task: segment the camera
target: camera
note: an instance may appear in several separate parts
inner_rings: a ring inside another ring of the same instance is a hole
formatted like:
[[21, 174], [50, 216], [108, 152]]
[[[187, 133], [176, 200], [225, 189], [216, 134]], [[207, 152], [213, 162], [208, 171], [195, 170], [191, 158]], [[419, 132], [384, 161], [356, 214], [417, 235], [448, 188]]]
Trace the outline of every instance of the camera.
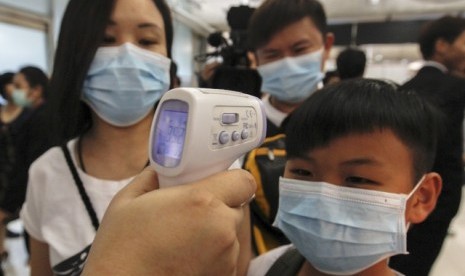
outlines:
[[228, 10], [227, 17], [227, 21], [230, 28], [229, 39], [226, 39], [221, 32], [217, 32], [210, 34], [207, 40], [210, 45], [216, 48], [214, 52], [198, 55], [195, 59], [199, 62], [205, 62], [211, 57], [222, 57], [222, 63], [216, 68], [214, 73], [210, 80], [201, 82], [200, 86], [212, 88], [231, 90], [237, 91], [260, 97], [261, 78], [257, 71], [250, 68], [250, 61], [247, 55], [248, 51], [247, 42], [247, 30], [248, 22], [255, 9], [248, 6], [243, 5], [232, 7]]

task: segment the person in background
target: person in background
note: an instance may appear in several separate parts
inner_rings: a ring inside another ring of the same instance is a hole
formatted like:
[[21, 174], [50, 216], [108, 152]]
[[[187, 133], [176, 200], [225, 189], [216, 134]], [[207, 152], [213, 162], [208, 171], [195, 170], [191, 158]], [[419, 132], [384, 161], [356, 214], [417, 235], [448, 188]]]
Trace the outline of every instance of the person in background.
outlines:
[[248, 276], [271, 275], [371, 275], [382, 276], [401, 275], [389, 267], [387, 260], [395, 254], [407, 254], [408, 245], [406, 237], [410, 225], [421, 223], [434, 208], [441, 189], [441, 177], [431, 170], [436, 148], [437, 114], [435, 109], [415, 93], [400, 91], [393, 85], [379, 80], [357, 79], [344, 81], [327, 87], [315, 93], [293, 113], [286, 128], [286, 141], [287, 161], [284, 176], [280, 180], [279, 210], [274, 225], [283, 231], [292, 243], [278, 248], [259, 256], [252, 261], [249, 268]]
[[[7, 101], [5, 105], [0, 107], [0, 202], [4, 202], [7, 198], [11, 196], [11, 189], [16, 183], [21, 172], [18, 168], [18, 149], [19, 145], [18, 143], [20, 132], [25, 121], [27, 120], [29, 112], [21, 106], [16, 105], [12, 98], [15, 88], [13, 83], [14, 73], [10, 72], [0, 75], [0, 95]], [[8, 254], [4, 247], [4, 243], [5, 237], [18, 237], [20, 234], [9, 231], [6, 227], [7, 223], [15, 217], [16, 208], [2, 208], [0, 210], [0, 263], [7, 258]], [[0, 275], [4, 275], [1, 270]]]
[[[258, 188], [256, 198], [251, 204], [253, 227], [253, 243], [256, 253], [260, 254], [279, 245], [289, 243], [286, 237], [277, 229], [271, 225], [275, 217], [278, 205], [278, 181], [284, 170], [285, 158], [283, 131], [283, 126], [289, 114], [318, 89], [322, 84], [324, 66], [334, 41], [334, 36], [327, 32], [327, 21], [324, 9], [320, 2], [313, 0], [266, 0], [253, 13], [249, 22], [247, 33], [249, 47], [254, 53], [250, 55], [262, 79], [262, 99], [266, 113], [267, 121], [267, 138], [261, 148], [268, 153], [260, 157], [258, 153], [250, 152], [244, 159], [244, 168], [252, 172], [256, 179]], [[275, 150], [279, 151], [280, 155], [274, 154]]]
[[[124, 187], [147, 166], [149, 135], [156, 104], [162, 96], [170, 87], [171, 48], [173, 39], [173, 29], [169, 6], [162, 0], [71, 0], [68, 4], [62, 21], [51, 81], [51, 94], [49, 102], [51, 117], [56, 119], [53, 124], [56, 145], [41, 156], [31, 166], [26, 200], [21, 211], [21, 217], [31, 238], [31, 271], [32, 275], [79, 274], [82, 270], [87, 255], [108, 205], [115, 194]], [[246, 253], [240, 254], [238, 273], [244, 274], [251, 254], [249, 238], [240, 249]], [[245, 222], [238, 232], [249, 233], [249, 226]], [[140, 235], [139, 243], [151, 242]]]
[[440, 174], [443, 180], [443, 188], [435, 210], [424, 222], [414, 226], [408, 234], [409, 255], [402, 255], [391, 258], [390, 264], [396, 270], [407, 275], [428, 275], [436, 259], [440, 252], [451, 221], [457, 213], [461, 200], [463, 177], [462, 153], [463, 149], [462, 123], [464, 118], [465, 102], [465, 80], [454, 76], [450, 73], [465, 66], [465, 19], [456, 17], [446, 16], [425, 24], [419, 36], [419, 45], [425, 64], [414, 77], [403, 85], [402, 89], [413, 90], [437, 107], [443, 114], [442, 130], [439, 136], [438, 147], [433, 169]]
[[341, 80], [356, 78], [362, 78], [364, 74], [366, 65], [366, 56], [363, 50], [348, 47], [339, 53], [336, 60], [337, 68], [338, 73]]
[[[249, 22], [248, 31], [249, 46], [253, 51], [258, 70], [262, 78], [262, 91], [268, 121], [267, 138], [282, 132], [280, 128], [282, 123], [287, 116], [322, 85], [323, 73], [324, 66], [334, 41], [334, 36], [327, 32], [327, 23], [325, 11], [321, 3], [315, 0], [267, 0], [262, 3], [253, 14]], [[273, 18], [272, 22], [268, 18]]]
[[329, 85], [335, 83], [337, 83], [341, 80], [337, 71], [338, 70], [330, 70], [332, 71], [328, 71], [325, 73], [325, 77], [323, 78], [323, 82], [324, 86]]
[[[2, 123], [0, 123], [2, 130], [2, 135], [5, 139], [8, 135], [11, 142], [0, 146], [4, 151], [8, 149], [12, 166], [10, 172], [5, 180], [4, 191], [4, 196], [0, 198], [0, 217], [5, 223], [18, 218], [19, 210], [24, 201], [26, 190], [28, 175], [28, 169], [33, 160], [46, 149], [38, 150], [38, 148], [42, 149], [48, 142], [46, 138], [41, 138], [40, 133], [45, 133], [49, 131], [43, 124], [39, 124], [37, 119], [41, 117], [40, 112], [47, 96], [48, 90], [48, 78], [42, 70], [33, 66], [27, 66], [22, 68], [13, 76], [10, 88], [6, 96], [10, 103], [4, 108], [11, 108], [16, 113], [16, 117], [7, 116], [3, 111], [7, 111], [2, 108]], [[3, 233], [5, 226], [3, 223], [1, 226]], [[3, 244], [3, 235], [1, 242]]]

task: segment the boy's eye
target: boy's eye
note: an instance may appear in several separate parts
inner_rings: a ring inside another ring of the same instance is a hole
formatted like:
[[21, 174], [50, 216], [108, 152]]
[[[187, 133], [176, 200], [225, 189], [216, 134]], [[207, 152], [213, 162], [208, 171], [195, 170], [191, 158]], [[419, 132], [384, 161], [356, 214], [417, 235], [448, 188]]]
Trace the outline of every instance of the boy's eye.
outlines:
[[295, 175], [298, 176], [304, 177], [308, 177], [312, 176], [312, 173], [310, 171], [303, 169], [291, 169], [290, 172]]
[[140, 39], [139, 42], [140, 45], [145, 46], [149, 46], [153, 45], [157, 43], [157, 41], [153, 39]]
[[344, 182], [350, 185], [354, 185], [369, 184], [377, 184], [377, 182], [371, 180], [366, 178], [355, 176], [350, 176], [352, 177], [347, 177]]

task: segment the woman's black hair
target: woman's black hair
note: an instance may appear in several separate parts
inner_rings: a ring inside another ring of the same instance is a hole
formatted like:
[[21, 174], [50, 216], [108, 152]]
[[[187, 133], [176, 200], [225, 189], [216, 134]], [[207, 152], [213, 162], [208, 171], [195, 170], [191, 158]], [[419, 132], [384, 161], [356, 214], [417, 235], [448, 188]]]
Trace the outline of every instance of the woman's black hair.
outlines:
[[[51, 96], [49, 102], [52, 122], [56, 140], [53, 144], [58, 144], [64, 141], [82, 134], [91, 127], [91, 116], [90, 109], [81, 100], [81, 90], [89, 68], [96, 52], [104, 38], [106, 28], [117, 0], [70, 0], [63, 17], [55, 58], [53, 73], [51, 79]], [[152, 0], [162, 16], [164, 24], [168, 57], [171, 57], [171, 49], [173, 38], [173, 30], [170, 9], [164, 0]]]
[[254, 12], [249, 22], [248, 29], [248, 47], [254, 50], [267, 44], [274, 35], [289, 25], [298, 21], [306, 17], [310, 18], [322, 35], [325, 35], [327, 31], [327, 18], [323, 7], [319, 1], [315, 0], [265, 0]]
[[22, 68], [21, 68], [18, 73], [20, 73], [24, 76], [26, 80], [29, 85], [29, 87], [34, 88], [38, 86], [42, 87], [42, 95], [43, 99], [47, 100], [49, 91], [49, 80], [47, 75], [40, 68], [32, 66], [27, 66]]
[[13, 78], [15, 74], [11, 72], [7, 72], [0, 75], [0, 96], [1, 96], [6, 99], [7, 97], [5, 89], [6, 85], [13, 83]]
[[295, 158], [303, 157], [313, 149], [326, 146], [335, 139], [348, 135], [369, 133], [377, 130], [390, 129], [412, 153], [414, 176], [416, 181], [426, 172], [432, 168], [436, 150], [438, 131], [438, 123], [441, 118], [440, 113], [413, 91], [401, 91], [394, 85], [380, 80], [360, 79], [341, 81], [337, 84], [328, 86], [317, 92], [307, 99], [291, 116], [286, 129], [286, 147], [288, 158]]

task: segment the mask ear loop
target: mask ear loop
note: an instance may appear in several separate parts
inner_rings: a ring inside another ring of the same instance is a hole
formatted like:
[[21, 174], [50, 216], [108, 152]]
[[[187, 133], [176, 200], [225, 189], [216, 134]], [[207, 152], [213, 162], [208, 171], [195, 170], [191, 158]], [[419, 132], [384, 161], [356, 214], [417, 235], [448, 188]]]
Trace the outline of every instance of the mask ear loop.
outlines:
[[406, 200], [408, 200], [418, 189], [421, 185], [421, 184], [425, 178], [426, 176], [427, 175], [423, 175], [419, 181], [417, 183], [413, 189], [407, 196]]
[[[410, 198], [418, 189], [421, 185], [426, 176], [427, 175], [423, 175], [419, 181], [417, 183], [413, 189], [407, 196], [405, 202], [407, 202]], [[407, 222], [405, 228], [406, 226], [406, 232], [410, 227], [411, 223], [409, 222]]]

